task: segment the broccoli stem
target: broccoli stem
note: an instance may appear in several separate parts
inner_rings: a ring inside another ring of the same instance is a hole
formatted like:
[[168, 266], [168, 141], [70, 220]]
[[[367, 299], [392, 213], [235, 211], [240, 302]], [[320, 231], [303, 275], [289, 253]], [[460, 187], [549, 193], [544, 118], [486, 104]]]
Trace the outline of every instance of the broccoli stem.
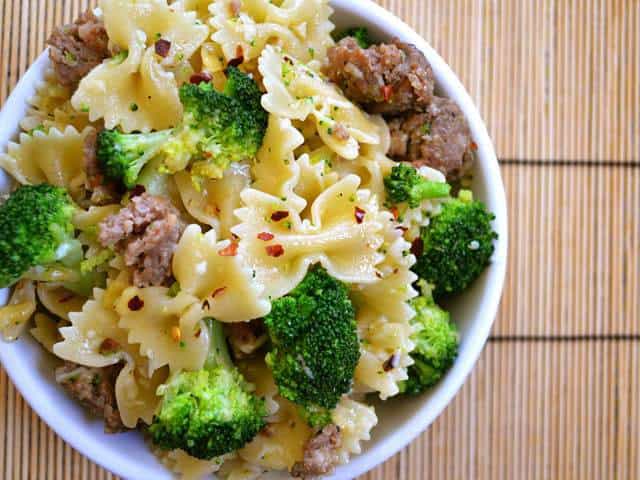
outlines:
[[411, 196], [413, 198], [422, 200], [427, 199], [440, 198], [448, 196], [451, 188], [449, 184], [440, 182], [430, 181], [424, 181], [413, 186]]
[[223, 329], [222, 323], [208, 316], [204, 321], [209, 331], [210, 337], [210, 346], [207, 358], [204, 367], [206, 369], [211, 369], [220, 366], [228, 368], [232, 368], [233, 364], [230, 357], [225, 335]]

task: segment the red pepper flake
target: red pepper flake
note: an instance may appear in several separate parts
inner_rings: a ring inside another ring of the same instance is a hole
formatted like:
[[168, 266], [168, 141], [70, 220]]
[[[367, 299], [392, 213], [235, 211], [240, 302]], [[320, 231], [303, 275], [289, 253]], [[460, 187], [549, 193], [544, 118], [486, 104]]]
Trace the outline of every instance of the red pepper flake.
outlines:
[[394, 353], [383, 363], [382, 367], [385, 372], [388, 372], [396, 368], [399, 364], [399, 355], [396, 353]]
[[271, 214], [271, 220], [278, 222], [288, 217], [290, 212], [286, 211], [277, 211]]
[[65, 303], [69, 301], [75, 297], [76, 296], [72, 293], [68, 293], [68, 294], [62, 297], [57, 301], [60, 303]]
[[293, 66], [294, 64], [293, 60], [289, 57], [288, 56], [284, 56], [283, 59], [288, 63]]
[[410, 249], [411, 253], [418, 257], [422, 255], [424, 251], [424, 243], [421, 237], [417, 237], [417, 238], [413, 240], [412, 244]]
[[199, 328], [198, 329], [195, 333], [195, 338], [199, 338], [202, 332], [202, 330], [203, 329]]
[[360, 225], [362, 223], [365, 217], [366, 213], [366, 211], [356, 206], [354, 210], [354, 214], [356, 222]]
[[146, 188], [142, 185], [138, 184], [134, 186], [134, 187], [130, 192], [129, 198], [133, 198], [139, 196], [140, 196], [146, 192]]
[[238, 243], [235, 242], [231, 242], [228, 246], [217, 252], [221, 256], [235, 256], [237, 255], [238, 247]]
[[272, 437], [274, 434], [273, 427], [272, 429], [271, 425], [266, 425], [260, 432], [260, 434], [268, 438]]
[[385, 102], [389, 102], [391, 99], [393, 95], [393, 90], [392, 86], [388, 85], [385, 85], [381, 87], [381, 92], [383, 96]]
[[212, 292], [211, 297], [214, 298], [218, 295], [222, 294], [227, 288], [228, 287], [221, 287], [219, 288], [218, 288]]
[[377, 278], [381, 279], [383, 278], [382, 274], [378, 271], [376, 271], [375, 274]]
[[402, 231], [403, 233], [407, 231], [408, 231], [408, 227], [402, 226], [397, 226], [396, 229]]
[[396, 218], [396, 221], [399, 217], [399, 212], [397, 207], [396, 206], [392, 206], [390, 210], [395, 220]]
[[133, 297], [128, 301], [128, 308], [133, 311], [138, 311], [144, 307], [144, 301], [137, 295]]
[[475, 151], [477, 151], [478, 147], [478, 145], [474, 142], [472, 141], [470, 144], [470, 148]]
[[204, 82], [204, 83], [208, 83], [212, 81], [212, 76], [209, 72], [205, 71], [201, 71], [201, 72], [191, 75], [190, 79], [190, 83], [192, 84], [196, 84], [197, 85]]
[[210, 309], [210, 305], [208, 300], [206, 298], [203, 302], [202, 307], [203, 310], [208, 310]]
[[274, 235], [268, 232], [260, 232], [257, 236], [258, 239], [265, 241], [269, 241], [273, 239], [274, 237]]
[[105, 338], [102, 342], [99, 347], [99, 353], [102, 355], [113, 353], [118, 350], [120, 346], [118, 342], [113, 339], [109, 338]]
[[284, 254], [284, 249], [282, 245], [278, 244], [274, 245], [272, 245], [265, 247], [265, 249], [268, 255], [276, 258], [279, 257]]
[[171, 42], [165, 39], [160, 38], [162, 39], [158, 39], [155, 43], [155, 53], [161, 57], [166, 58], [168, 55], [170, 51], [171, 47]]

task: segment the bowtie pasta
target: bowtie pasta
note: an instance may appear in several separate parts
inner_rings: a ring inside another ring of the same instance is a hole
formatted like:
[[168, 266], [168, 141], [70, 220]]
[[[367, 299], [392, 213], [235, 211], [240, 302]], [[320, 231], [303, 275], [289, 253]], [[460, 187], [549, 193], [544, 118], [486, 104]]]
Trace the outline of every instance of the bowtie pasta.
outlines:
[[0, 308], [0, 333], [9, 342], [27, 332], [61, 362], [55, 379], [69, 394], [103, 419], [108, 433], [143, 428], [162, 463], [182, 478], [254, 479], [281, 469], [300, 479], [325, 474], [361, 453], [379, 419], [371, 400], [421, 393], [437, 382], [455, 360], [458, 343], [456, 327], [436, 302], [465, 288], [485, 267], [493, 250], [492, 216], [461, 186], [473, 155], [473, 143], [461, 112], [452, 101], [436, 97], [429, 63], [414, 47], [397, 41], [371, 46], [364, 28], [335, 33], [328, 0], [99, 0], [97, 10], [85, 12], [75, 23], [56, 29], [49, 40], [51, 65], [28, 105], [19, 136], [0, 155], [0, 165], [15, 181], [15, 189], [0, 206], [0, 287], [14, 287], [6, 306]]

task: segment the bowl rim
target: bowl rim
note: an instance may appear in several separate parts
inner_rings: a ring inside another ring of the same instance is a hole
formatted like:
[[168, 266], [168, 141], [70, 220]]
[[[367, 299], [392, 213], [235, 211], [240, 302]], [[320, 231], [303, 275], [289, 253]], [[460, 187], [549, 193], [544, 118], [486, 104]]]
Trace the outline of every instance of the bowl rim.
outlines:
[[[451, 401], [464, 383], [476, 363], [488, 337], [498, 309], [505, 280], [508, 238], [506, 196], [495, 151], [485, 125], [468, 93], [452, 70], [433, 48], [414, 30], [393, 14], [370, 0], [330, 0], [332, 7], [356, 17], [387, 35], [415, 45], [425, 54], [433, 69], [438, 87], [450, 98], [456, 101], [465, 115], [478, 148], [477, 161], [486, 177], [488, 203], [495, 216], [494, 227], [499, 236], [492, 262], [486, 273], [486, 286], [483, 291], [481, 304], [465, 337], [465, 345], [454, 365], [426, 401], [396, 429], [362, 454], [354, 456], [348, 464], [340, 466], [334, 474], [324, 478], [336, 480], [356, 477], [382, 463], [407, 445], [430, 425]], [[0, 344], [0, 361], [11, 380], [23, 397], [44, 422], [74, 448], [109, 471], [125, 478], [145, 478], [145, 471], [140, 467], [136, 468], [135, 461], [122, 463], [122, 458], [105, 449], [95, 448], [94, 436], [73, 429], [73, 421], [64, 419], [59, 416], [54, 405], [50, 405], [31, 391], [30, 385], [41, 380], [30, 378], [26, 369], [21, 368], [19, 360]], [[26, 71], [0, 110], [0, 145], [4, 147], [14, 137], [20, 117], [16, 118], [16, 112], [25, 112], [28, 99], [33, 96], [37, 82], [42, 79], [49, 62], [46, 49]], [[8, 291], [0, 291], [0, 306], [6, 302]]]

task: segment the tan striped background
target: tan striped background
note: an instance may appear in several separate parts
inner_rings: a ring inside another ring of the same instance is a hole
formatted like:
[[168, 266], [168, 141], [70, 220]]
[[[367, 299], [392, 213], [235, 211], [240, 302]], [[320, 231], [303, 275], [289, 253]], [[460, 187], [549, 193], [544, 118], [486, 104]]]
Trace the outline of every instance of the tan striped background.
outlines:
[[[458, 396], [433, 426], [407, 449], [363, 478], [369, 479], [640, 479], [640, 260], [640, 0], [383, 0], [379, 1], [422, 33], [454, 68], [481, 109], [502, 161], [510, 212], [511, 245], [506, 290], [493, 335], [474, 372]], [[0, 376], [0, 471], [6, 479], [95, 479], [112, 478], [62, 442], [32, 413], [2, 372]], [[0, 100], [4, 100], [21, 74], [42, 49], [45, 38], [54, 25], [74, 18], [89, 2], [80, 0], [0, 0]]]

